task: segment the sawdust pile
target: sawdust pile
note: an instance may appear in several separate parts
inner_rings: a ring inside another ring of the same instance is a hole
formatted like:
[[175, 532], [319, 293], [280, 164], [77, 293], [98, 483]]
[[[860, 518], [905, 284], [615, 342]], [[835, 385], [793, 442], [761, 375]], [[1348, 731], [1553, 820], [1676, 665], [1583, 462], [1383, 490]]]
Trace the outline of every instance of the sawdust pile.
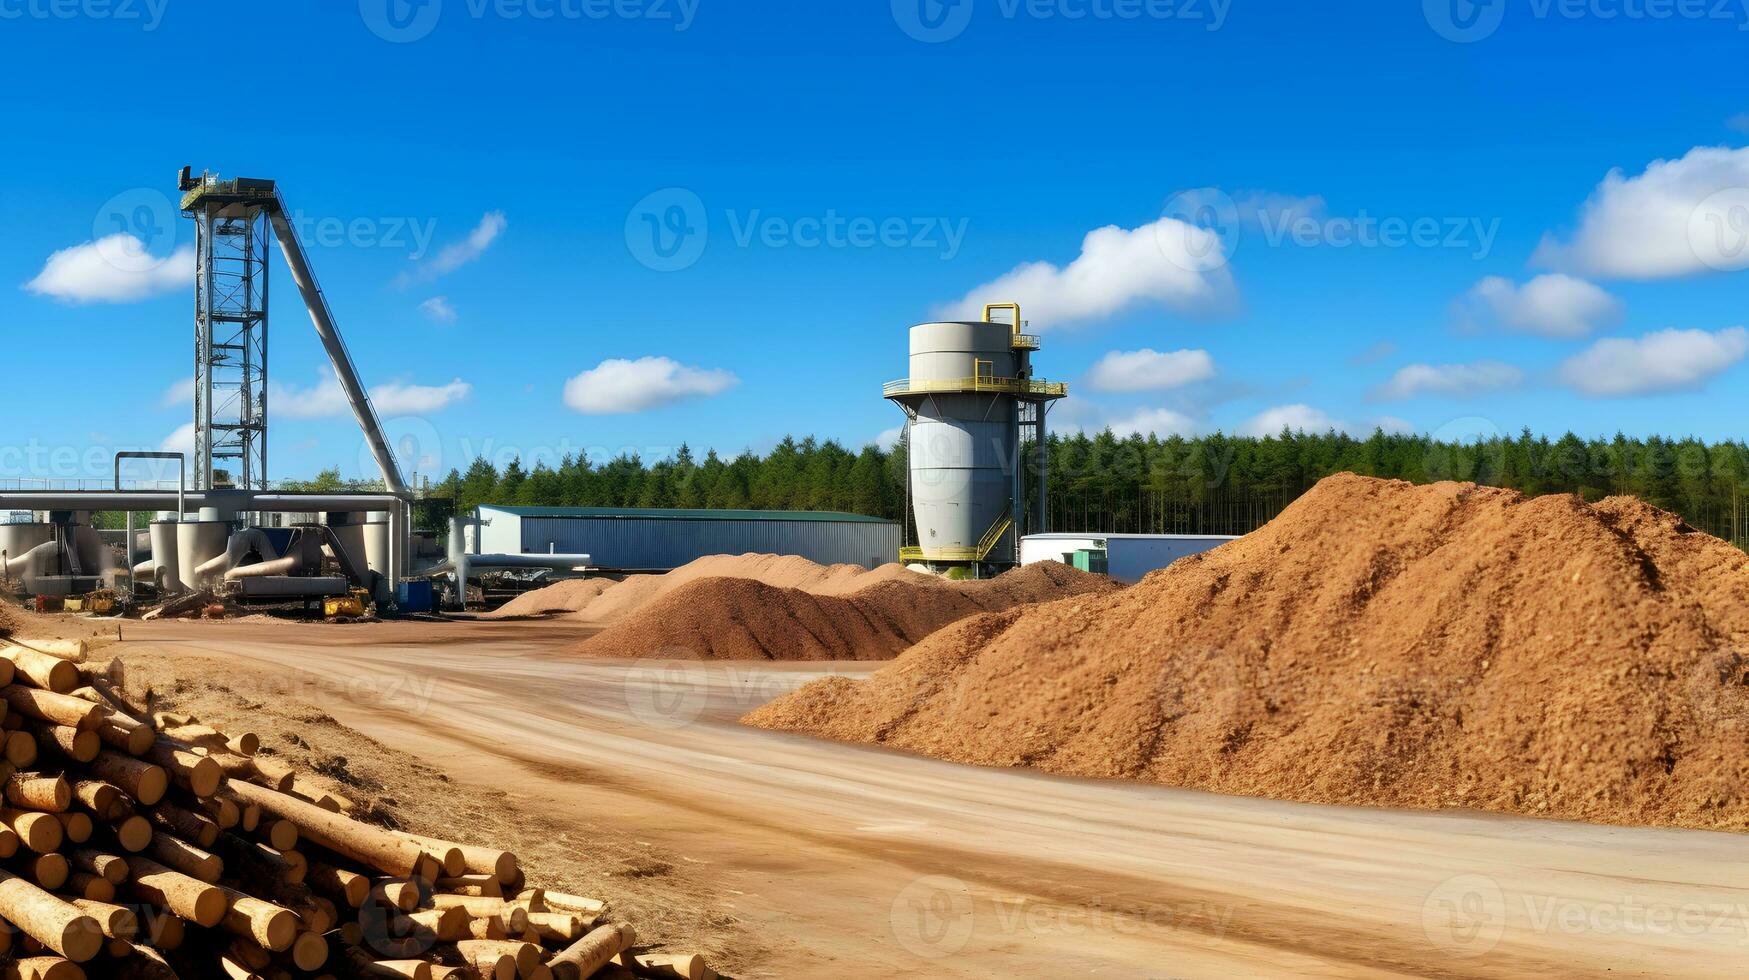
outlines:
[[622, 583], [606, 578], [587, 578], [560, 581], [551, 586], [521, 594], [496, 610], [480, 617], [491, 620], [511, 619], [546, 615], [575, 613], [587, 607], [605, 591]]
[[582, 656], [791, 661], [889, 659], [945, 626], [971, 616], [1074, 595], [1105, 594], [1119, 587], [1109, 579], [1046, 561], [984, 581], [952, 582], [907, 571], [897, 578], [888, 573], [864, 572], [861, 587], [842, 594], [849, 583], [834, 576], [810, 580], [814, 588], [774, 585], [757, 578], [698, 577], [660, 595], [630, 617], [577, 645]]
[[801, 557], [765, 554], [706, 556], [665, 574], [629, 576], [622, 581], [591, 579], [567, 581], [519, 597], [486, 618], [503, 618], [565, 612], [573, 619], [596, 626], [616, 623], [652, 602], [684, 586], [705, 578], [748, 579], [778, 588], [798, 589], [817, 595], [846, 595], [881, 582], [928, 579], [894, 563], [871, 570], [859, 565], [821, 565]]
[[838, 678], [815, 683], [748, 716], [749, 724], [890, 746], [968, 763], [1143, 780], [1228, 793], [1331, 803], [1427, 808], [1464, 807], [1619, 823], [1749, 831], [1749, 560], [1743, 552], [1633, 498], [1610, 498], [1592, 506], [1573, 496], [1524, 497], [1514, 492], [1449, 483], [1423, 487], [1344, 474], [1325, 480], [1264, 529], [1211, 553], [1180, 561], [1128, 590], [977, 617], [934, 635], [861, 684]]

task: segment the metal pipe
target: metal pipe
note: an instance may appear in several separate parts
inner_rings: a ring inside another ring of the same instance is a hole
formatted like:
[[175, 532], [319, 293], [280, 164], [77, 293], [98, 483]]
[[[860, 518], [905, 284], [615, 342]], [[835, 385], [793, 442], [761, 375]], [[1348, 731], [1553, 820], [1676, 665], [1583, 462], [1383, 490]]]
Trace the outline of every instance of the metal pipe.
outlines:
[[196, 578], [200, 579], [235, 569], [237, 565], [252, 549], [258, 551], [265, 562], [275, 561], [281, 556], [266, 534], [258, 528], [247, 528], [231, 536], [224, 553], [198, 566], [195, 571]]
[[299, 570], [303, 564], [303, 559], [299, 556], [293, 555], [245, 566], [231, 568], [225, 572], [223, 577], [227, 581], [235, 581], [245, 578], [277, 576], [287, 576]]
[[584, 570], [593, 558], [587, 554], [529, 554], [525, 555], [493, 554], [468, 556], [467, 564], [471, 571], [482, 568], [505, 569], [531, 569]]
[[310, 513], [320, 511], [359, 513], [393, 510], [395, 505], [405, 503], [400, 497], [381, 493], [355, 494], [308, 494], [239, 490], [190, 491], [185, 494], [169, 491], [33, 491], [0, 491], [0, 506], [23, 510], [101, 511], [106, 510], [167, 511], [180, 501], [192, 512], [204, 509], [241, 513], [251, 510], [288, 513]]
[[[124, 459], [173, 459], [177, 461], [179, 468], [178, 491], [178, 523], [186, 512], [183, 502], [183, 494], [186, 488], [186, 459], [183, 453], [161, 452], [125, 451], [114, 454], [114, 490], [119, 492], [121, 488], [121, 464]], [[127, 535], [126, 554], [129, 583], [129, 596], [130, 602], [137, 595], [136, 564], [135, 559], [136, 555], [133, 531], [133, 511], [128, 509], [125, 513], [125, 527]]]
[[275, 192], [276, 206], [269, 211], [277, 239], [315, 327], [383, 477], [385, 486], [392, 495], [405, 498], [409, 492], [367, 391], [360, 381], [349, 352], [335, 325], [332, 314], [294, 229], [287, 218], [284, 200]]

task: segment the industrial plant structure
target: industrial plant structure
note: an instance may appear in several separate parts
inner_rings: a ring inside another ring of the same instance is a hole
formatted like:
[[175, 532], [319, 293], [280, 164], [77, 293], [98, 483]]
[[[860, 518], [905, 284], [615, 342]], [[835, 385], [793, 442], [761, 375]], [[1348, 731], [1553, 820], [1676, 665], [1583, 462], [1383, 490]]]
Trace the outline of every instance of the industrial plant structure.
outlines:
[[[907, 416], [907, 519], [914, 522], [916, 543], [901, 550], [901, 560], [941, 573], [982, 575], [1020, 564], [1020, 538], [1048, 530], [1046, 417], [1051, 403], [1067, 395], [1067, 385], [1034, 379], [1030, 354], [1039, 348], [1039, 338], [1026, 333], [1018, 304], [986, 305], [983, 320], [924, 323], [910, 328], [910, 377], [885, 385], [884, 396], [902, 408]], [[994, 319], [1001, 310], [1013, 314], [1011, 323]], [[1021, 455], [1030, 441], [1030, 462]]]
[[480, 506], [478, 531], [470, 535], [468, 552], [538, 555], [588, 551], [594, 568], [612, 571], [668, 571], [705, 556], [756, 553], [800, 556], [821, 564], [857, 564], [872, 568], [891, 561], [900, 548], [900, 524], [880, 518], [834, 512]]
[[[422, 551], [410, 523], [413, 498], [274, 180], [224, 178], [183, 168], [178, 177], [181, 210], [196, 226], [194, 459], [163, 453], [117, 453], [113, 489], [0, 492], [0, 513], [28, 513], [28, 521], [0, 526], [0, 575], [30, 594], [75, 596], [113, 587], [124, 599], [211, 591], [242, 600], [310, 602], [358, 594], [416, 610], [434, 590], [465, 602], [468, 581], [528, 580], [594, 570], [661, 571], [713, 554], [770, 553], [801, 556], [823, 564], [881, 565], [894, 557], [939, 573], [984, 576], [1021, 563], [1023, 536], [1048, 531], [1046, 413], [1068, 387], [1034, 378], [1030, 355], [1039, 347], [1014, 303], [987, 306], [982, 321], [924, 323], [910, 330], [910, 377], [887, 385], [883, 394], [906, 412], [909, 455], [905, 519], [917, 536], [909, 547], [895, 522], [849, 514], [484, 507], [452, 521], [442, 553]], [[268, 479], [270, 246], [276, 243], [378, 470], [382, 489], [371, 493], [275, 493]], [[122, 463], [130, 456], [174, 457], [182, 470], [175, 490], [123, 490]], [[118, 562], [91, 523], [96, 513], [126, 513], [125, 560]], [[443, 590], [417, 589], [436, 577], [449, 580]], [[141, 532], [132, 527], [135, 514], [152, 515]]]
[[[0, 511], [29, 514], [29, 521], [0, 526], [0, 579], [14, 582], [31, 595], [78, 595], [115, 587], [127, 602], [144, 587], [160, 596], [196, 590], [220, 590], [241, 600], [314, 600], [364, 593], [385, 604], [418, 605], [408, 580], [459, 572], [452, 560], [415, 568], [409, 489], [293, 225], [284, 199], [274, 180], [224, 179], [183, 168], [178, 177], [181, 211], [196, 224], [194, 457], [191, 470], [180, 454], [117, 453], [113, 490], [0, 492]], [[309, 494], [272, 492], [267, 476], [269, 242], [276, 243], [380, 473], [381, 492]], [[175, 457], [184, 468], [176, 490], [122, 490], [121, 463], [129, 456]], [[93, 513], [126, 512], [126, 562], [119, 568], [91, 524]], [[587, 564], [589, 555], [505, 556], [475, 555], [479, 567], [493, 567], [498, 558], [517, 567], [572, 568]], [[136, 535], [131, 522], [137, 512], [156, 515], [148, 529]], [[290, 527], [274, 527], [276, 515], [294, 515]]]

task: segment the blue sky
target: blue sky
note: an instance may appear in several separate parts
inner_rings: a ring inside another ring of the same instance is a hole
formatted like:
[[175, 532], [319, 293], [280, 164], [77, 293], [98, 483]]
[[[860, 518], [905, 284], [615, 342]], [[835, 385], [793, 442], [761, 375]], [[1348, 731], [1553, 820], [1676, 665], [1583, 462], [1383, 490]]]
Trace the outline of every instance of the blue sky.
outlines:
[[[1742, 4], [1607, 0], [1320, 4], [1236, 0], [863, 0], [833, 3], [732, 0], [427, 0], [234, 5], [180, 0], [0, 0], [0, 62], [9, 150], [0, 160], [0, 315], [13, 385], [74, 390], [72, 397], [20, 409], [0, 443], [0, 479], [104, 476], [112, 449], [160, 446], [190, 417], [177, 387], [192, 373], [192, 292], [180, 272], [193, 227], [164, 210], [178, 166], [277, 179], [310, 237], [313, 262], [366, 380], [428, 471], [516, 453], [765, 449], [787, 432], [865, 443], [900, 423], [878, 386], [904, 374], [905, 328], [986, 298], [1019, 298], [1044, 342], [1038, 373], [1073, 385], [1056, 424], [1152, 431], [1244, 431], [1295, 425], [1470, 431], [1741, 435], [1749, 189], [1749, 97], [1741, 84], [1749, 18]], [[361, 441], [323, 382], [321, 348], [275, 259], [271, 476], [302, 477], [328, 465], [361, 474]], [[111, 261], [98, 242], [127, 229], [152, 258]]]

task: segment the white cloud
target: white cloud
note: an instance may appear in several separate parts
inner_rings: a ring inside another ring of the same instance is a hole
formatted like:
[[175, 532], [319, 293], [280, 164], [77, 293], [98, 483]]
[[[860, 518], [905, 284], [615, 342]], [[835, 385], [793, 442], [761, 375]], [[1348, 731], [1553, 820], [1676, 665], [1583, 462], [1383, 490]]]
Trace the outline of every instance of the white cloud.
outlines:
[[323, 368], [321, 381], [315, 387], [303, 388], [272, 383], [269, 388], [268, 409], [270, 417], [309, 419], [334, 417], [347, 414], [349, 407], [344, 390], [331, 371]]
[[1523, 372], [1515, 366], [1493, 361], [1479, 361], [1474, 363], [1441, 365], [1413, 364], [1401, 368], [1385, 383], [1374, 389], [1370, 396], [1378, 400], [1396, 400], [1431, 394], [1457, 397], [1515, 386], [1523, 381]]
[[431, 414], [466, 399], [472, 392], [474, 386], [458, 378], [445, 385], [427, 386], [394, 383], [378, 386], [370, 391], [371, 400], [379, 413], [390, 416]]
[[183, 408], [192, 407], [195, 394], [195, 380], [192, 376], [180, 380], [174, 383], [166, 389], [160, 401], [161, 408]]
[[1622, 305], [1615, 297], [1590, 282], [1560, 273], [1537, 276], [1520, 287], [1503, 277], [1491, 276], [1480, 280], [1459, 303], [1466, 318], [1474, 323], [1497, 322], [1508, 329], [1560, 338], [1580, 337], [1621, 318]]
[[1562, 382], [1582, 393], [1595, 397], [1620, 397], [1699, 389], [1711, 379], [1742, 360], [1749, 351], [1749, 332], [1738, 326], [1711, 333], [1700, 330], [1665, 329], [1636, 338], [1604, 338], [1561, 364], [1558, 374]]
[[875, 445], [884, 451], [891, 451], [896, 448], [905, 433], [905, 426], [901, 425], [884, 430], [877, 435], [873, 441]]
[[1165, 437], [1174, 435], [1189, 436], [1196, 434], [1199, 428], [1198, 422], [1186, 415], [1166, 408], [1140, 409], [1129, 415], [1110, 420], [1108, 426], [1116, 437], [1125, 438], [1133, 435]]
[[[313, 387], [303, 388], [271, 384], [269, 395], [269, 416], [298, 419], [332, 418], [350, 415], [350, 406], [343, 388], [330, 369], [323, 368], [321, 380]], [[472, 385], [458, 378], [446, 385], [434, 386], [393, 383], [370, 389], [369, 395], [378, 412], [383, 415], [421, 415], [437, 412], [468, 397], [474, 389]]]
[[636, 359], [610, 359], [568, 380], [564, 390], [564, 403], [573, 410], [587, 415], [628, 414], [660, 407], [691, 397], [708, 397], [718, 395], [739, 383], [737, 377], [728, 371], [685, 366], [665, 357], [646, 356]]
[[1101, 320], [1134, 305], [1150, 301], [1174, 310], [1190, 312], [1217, 309], [1235, 294], [1224, 245], [1216, 232], [1168, 217], [1132, 230], [1109, 226], [1092, 231], [1084, 239], [1080, 256], [1063, 268], [1044, 261], [1024, 263], [995, 280], [974, 289], [960, 300], [937, 308], [938, 316], [971, 319], [979, 318], [986, 303], [1019, 302], [1028, 321], [1043, 329]]
[[160, 444], [160, 451], [182, 453], [189, 456], [193, 455], [195, 451], [195, 425], [191, 422], [180, 426], [164, 439]]
[[184, 245], [168, 257], [151, 256], [144, 242], [130, 234], [120, 233], [54, 252], [36, 277], [23, 287], [28, 291], [75, 304], [132, 302], [177, 289], [192, 289], [195, 265], [193, 247]]
[[1546, 234], [1531, 261], [1547, 267], [1611, 278], [1656, 279], [1746, 267], [1749, 257], [1739, 211], [1749, 200], [1749, 148], [1695, 147], [1679, 160], [1656, 160], [1639, 176], [1628, 177], [1618, 168], [1610, 171], [1584, 204], [1577, 231], [1568, 242]]
[[457, 322], [458, 314], [446, 296], [435, 296], [425, 301], [419, 305], [419, 310], [434, 321], [447, 324]]
[[1112, 351], [1104, 355], [1089, 372], [1088, 382], [1096, 390], [1111, 392], [1127, 392], [1170, 389], [1213, 377], [1216, 372], [1212, 357], [1204, 350], [1183, 350], [1161, 353], [1148, 348], [1135, 351]]
[[478, 225], [463, 240], [446, 245], [431, 261], [401, 274], [397, 281], [403, 287], [440, 278], [479, 258], [498, 238], [508, 225], [503, 211], [495, 210], [484, 215]]
[[1366, 438], [1380, 428], [1388, 434], [1412, 434], [1417, 430], [1409, 421], [1391, 416], [1379, 416], [1359, 425], [1334, 417], [1319, 409], [1303, 404], [1289, 404], [1268, 409], [1239, 426], [1238, 434], [1255, 437], [1279, 436], [1284, 428], [1292, 432], [1320, 435], [1333, 430], [1357, 438]]
[[1259, 437], [1279, 435], [1284, 428], [1292, 431], [1313, 434], [1322, 434], [1333, 429], [1340, 432], [1350, 431], [1351, 427], [1345, 422], [1335, 418], [1320, 410], [1304, 404], [1291, 404], [1269, 408], [1240, 426], [1240, 434]]

